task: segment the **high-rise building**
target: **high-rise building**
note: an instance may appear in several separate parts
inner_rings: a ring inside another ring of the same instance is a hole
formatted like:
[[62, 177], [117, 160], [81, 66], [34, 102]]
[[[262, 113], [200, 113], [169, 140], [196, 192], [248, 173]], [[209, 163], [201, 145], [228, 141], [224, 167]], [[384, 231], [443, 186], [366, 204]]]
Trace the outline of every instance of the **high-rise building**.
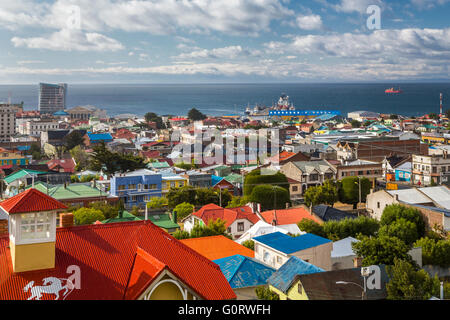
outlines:
[[14, 106], [9, 104], [0, 104], [0, 142], [8, 142], [11, 140], [11, 136], [15, 135], [16, 131], [16, 110]]
[[66, 102], [67, 84], [52, 84], [40, 83], [39, 100], [39, 109], [42, 114], [52, 114], [58, 111], [64, 110], [66, 106]]

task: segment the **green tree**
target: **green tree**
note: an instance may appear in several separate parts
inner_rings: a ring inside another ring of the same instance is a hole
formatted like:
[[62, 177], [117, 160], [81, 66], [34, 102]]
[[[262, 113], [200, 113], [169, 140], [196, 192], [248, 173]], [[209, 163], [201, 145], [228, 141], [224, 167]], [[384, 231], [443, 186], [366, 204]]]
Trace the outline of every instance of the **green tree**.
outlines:
[[73, 213], [75, 220], [75, 224], [78, 225], [85, 225], [92, 224], [97, 221], [101, 221], [105, 220], [105, 216], [103, 215], [102, 211], [96, 209], [88, 208], [81, 208], [77, 210], [73, 212]]
[[188, 113], [188, 118], [193, 121], [197, 121], [206, 119], [208, 117], [202, 113], [195, 108], [192, 108]]
[[370, 192], [371, 187], [371, 183], [368, 178], [363, 178], [359, 179], [359, 178], [355, 176], [353, 177], [346, 177], [340, 181], [339, 196], [340, 201], [347, 204], [352, 204], [355, 210], [359, 201], [359, 186], [361, 186], [361, 202], [365, 202], [367, 196]]
[[379, 231], [379, 236], [396, 237], [404, 241], [408, 245], [412, 245], [419, 238], [416, 224], [403, 218], [401, 218], [396, 220], [389, 224], [382, 225]]
[[168, 202], [166, 198], [164, 197], [154, 197], [147, 203], [147, 207], [150, 209], [159, 209], [163, 208], [168, 205]]
[[322, 225], [323, 229], [326, 238], [336, 241], [349, 237], [372, 236], [376, 235], [380, 227], [380, 225], [378, 221], [372, 218], [361, 216], [355, 219], [347, 218], [342, 220], [336, 221], [327, 221]]
[[231, 197], [233, 198], [229, 201], [227, 206], [225, 207], [228, 208], [234, 208], [244, 206], [249, 202], [248, 198], [244, 197], [240, 197], [236, 196], [237, 197]]
[[332, 206], [337, 202], [338, 198], [338, 192], [335, 184], [331, 180], [327, 180], [323, 185], [311, 187], [307, 189], [304, 195], [305, 204], [309, 207], [309, 206], [313, 206], [321, 204], [326, 204]]
[[211, 236], [222, 235], [227, 237], [229, 238], [231, 237], [227, 234], [226, 229], [225, 221], [221, 220], [222, 219], [219, 219], [215, 220], [211, 220], [209, 221], [207, 226], [206, 226], [202, 224], [198, 224], [193, 227], [190, 233], [190, 237], [193, 238], [206, 237]]
[[178, 229], [180, 230], [178, 230], [173, 233], [173, 237], [179, 240], [188, 239], [190, 238], [190, 236], [189, 232], [182, 230]]
[[231, 201], [233, 196], [232, 195], [229, 191], [228, 189], [221, 189], [223, 190], [218, 190], [214, 191], [218, 194], [218, 202], [217, 204], [222, 207], [226, 207], [229, 202]]
[[197, 205], [202, 206], [212, 203], [218, 204], [219, 202], [219, 196], [215, 190], [208, 188], [199, 188], [197, 189], [196, 190], [196, 203]]
[[140, 210], [138, 206], [134, 205], [131, 210], [130, 213], [135, 216], [140, 216]]
[[251, 250], [254, 250], [254, 241], [252, 240], [247, 240], [243, 242], [242, 245], [246, 247]]
[[[388, 226], [387, 229], [391, 225], [396, 221], [402, 219], [412, 223], [416, 226], [417, 234], [416, 238], [411, 243], [425, 235], [426, 225], [422, 215], [420, 211], [414, 208], [408, 207], [401, 205], [397, 204], [393, 204], [388, 206], [384, 209], [380, 220], [381, 226]], [[397, 230], [403, 233], [403, 236], [406, 237], [406, 233], [409, 233], [409, 239], [411, 239], [413, 231], [407, 230], [408, 226], [403, 222], [403, 226], [396, 226]], [[409, 227], [411, 230], [411, 226], [409, 223]], [[393, 231], [389, 232], [393, 234]]]
[[252, 192], [255, 187], [264, 184], [278, 186], [284, 188], [289, 192], [289, 184], [286, 176], [280, 172], [278, 172], [272, 175], [261, 175], [261, 169], [255, 169], [245, 176], [244, 182], [244, 186], [243, 190], [244, 196], [250, 196]]
[[255, 288], [255, 292], [259, 300], [280, 300], [279, 295], [269, 289], [269, 288], [262, 286]]
[[252, 189], [252, 192], [249, 198], [251, 202], [253, 202], [261, 204], [261, 210], [263, 211], [277, 209], [283, 209], [286, 207], [286, 203], [290, 203], [289, 192], [284, 188], [276, 186], [270, 185], [258, 185]]
[[69, 134], [65, 136], [63, 140], [64, 140], [66, 150], [71, 150], [76, 147], [84, 144], [84, 138], [82, 134], [78, 130], [74, 130]]
[[389, 265], [393, 265], [396, 258], [411, 261], [411, 257], [408, 255], [409, 247], [401, 240], [395, 237], [379, 236], [381, 237], [370, 237], [364, 236], [359, 239], [362, 241], [352, 243], [353, 249], [357, 256], [363, 258], [362, 262], [364, 266], [377, 265], [382, 264]]
[[430, 277], [426, 271], [422, 269], [418, 270], [408, 261], [395, 258], [393, 265], [386, 268], [389, 275], [389, 281], [386, 285], [387, 294], [388, 294], [387, 298], [393, 300], [427, 300], [431, 298], [435, 292], [439, 292], [440, 281], [437, 277], [434, 278]]
[[183, 186], [185, 187], [177, 188], [171, 188], [167, 194], [168, 204], [170, 208], [174, 208], [179, 204], [186, 202], [187, 203], [195, 204], [196, 202], [196, 190], [194, 187], [190, 186]]
[[298, 224], [299, 229], [304, 232], [314, 234], [322, 237], [326, 237], [326, 234], [323, 229], [323, 226], [316, 222], [312, 220], [308, 219], [302, 219]]
[[422, 238], [414, 243], [414, 247], [422, 247], [422, 261], [424, 265], [435, 265], [440, 266], [444, 268], [450, 267], [450, 240], [437, 240], [429, 238]]
[[178, 204], [173, 211], [177, 213], [177, 220], [180, 221], [182, 220], [194, 212], [194, 205], [185, 202]]
[[83, 149], [80, 145], [78, 145], [71, 149], [70, 148], [70, 153], [76, 164], [76, 168], [74, 168], [78, 171], [81, 171], [89, 167], [89, 156]]
[[148, 112], [144, 115], [145, 121], [150, 122], [155, 122], [156, 124], [156, 128], [159, 129], [165, 129], [166, 127], [166, 126], [163, 121], [162, 118], [155, 113], [153, 112]]
[[89, 208], [101, 211], [105, 218], [106, 219], [114, 218], [118, 216], [118, 213], [120, 209], [119, 207], [119, 203], [112, 205], [108, 203], [102, 202], [104, 201], [99, 201], [97, 202], [93, 202], [89, 204]]

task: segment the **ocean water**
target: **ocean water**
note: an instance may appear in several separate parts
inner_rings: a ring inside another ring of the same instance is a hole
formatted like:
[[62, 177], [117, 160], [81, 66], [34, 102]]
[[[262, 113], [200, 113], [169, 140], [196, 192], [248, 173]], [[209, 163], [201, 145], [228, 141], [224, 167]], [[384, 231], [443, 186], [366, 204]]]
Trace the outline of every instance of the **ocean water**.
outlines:
[[[68, 83], [67, 108], [83, 105], [91, 105], [108, 110], [109, 115], [128, 113], [143, 115], [147, 112], [154, 112], [161, 115], [186, 115], [191, 108], [195, 107], [204, 113], [210, 115], [224, 115], [243, 114], [248, 104], [252, 107], [256, 104], [269, 106], [276, 102], [282, 93], [287, 94], [297, 109], [311, 109], [340, 110], [345, 116], [349, 111], [365, 110], [383, 113], [394, 113], [412, 116], [416, 116], [431, 112], [439, 113], [439, 94], [444, 93], [444, 111], [450, 108], [450, 83], [366, 84], [172, 84], [174, 85], [136, 84], [73, 85]], [[24, 102], [26, 110], [38, 109], [38, 84], [35, 85], [0, 85], [0, 101], [7, 101], [10, 94], [14, 103]], [[393, 86], [402, 88], [403, 94], [385, 94], [385, 89]]]

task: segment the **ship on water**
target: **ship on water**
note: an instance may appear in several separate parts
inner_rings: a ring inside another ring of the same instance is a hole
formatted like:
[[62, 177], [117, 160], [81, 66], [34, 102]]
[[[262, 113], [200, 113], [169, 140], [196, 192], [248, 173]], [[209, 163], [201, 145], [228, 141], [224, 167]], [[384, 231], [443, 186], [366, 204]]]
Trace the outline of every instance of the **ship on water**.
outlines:
[[248, 106], [246, 109], [245, 114], [248, 116], [266, 116], [268, 115], [270, 111], [292, 110], [295, 110], [293, 103], [289, 101], [289, 96], [284, 93], [280, 96], [280, 97], [277, 103], [272, 105], [271, 107], [261, 106], [257, 104], [255, 106], [253, 109]]
[[402, 93], [402, 91], [399, 87], [399, 89], [394, 89], [394, 87], [388, 89], [387, 90], [386, 88], [385, 93], [389, 94], [390, 93], [397, 94]]
[[326, 115], [330, 117], [339, 116], [341, 111], [333, 110], [314, 109], [310, 110], [297, 110], [294, 105], [289, 99], [289, 96], [283, 93], [280, 97], [277, 103], [273, 104], [271, 107], [261, 106], [257, 105], [252, 109], [248, 106], [245, 112], [246, 116], [251, 118], [255, 120], [261, 120], [270, 118], [279, 120], [300, 121], [304, 119], [308, 119]]

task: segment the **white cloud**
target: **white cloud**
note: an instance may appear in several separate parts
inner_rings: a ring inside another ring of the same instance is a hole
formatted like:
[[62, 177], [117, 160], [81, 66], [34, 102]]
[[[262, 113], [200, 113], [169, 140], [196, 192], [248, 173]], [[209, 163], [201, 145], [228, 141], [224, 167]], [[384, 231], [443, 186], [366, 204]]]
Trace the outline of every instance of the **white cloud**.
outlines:
[[384, 4], [382, 0], [340, 0], [342, 1], [338, 4], [334, 6], [335, 10], [339, 12], [349, 13], [358, 12], [358, 13], [365, 14], [367, 9], [370, 5], [377, 5], [384, 8]]
[[19, 65], [36, 64], [42, 64], [46, 62], [39, 60], [23, 60], [21, 61], [17, 61], [18, 66]]
[[210, 49], [212, 50], [204, 49], [197, 50], [187, 53], [183, 53], [173, 58], [184, 60], [187, 59], [234, 59], [238, 57], [259, 56], [260, 52], [256, 50], [252, 51], [248, 49], [245, 49], [238, 45], [239, 46], [231, 46], [220, 48]]
[[285, 6], [283, 0], [186, 0], [181, 1], [169, 0], [130, 1], [124, 0], [59, 0], [51, 4], [28, 0], [13, 0], [18, 4], [5, 6], [0, 9], [0, 26], [15, 28], [23, 26], [37, 25], [41, 27], [60, 29], [66, 28], [70, 8], [75, 5], [81, 8], [81, 26], [82, 30], [100, 32], [112, 29], [127, 31], [147, 32], [154, 34], [169, 34], [181, 30], [189, 32], [207, 32], [216, 31], [226, 33], [248, 35], [255, 35], [262, 31], [267, 31], [272, 21], [285, 19], [295, 14]]
[[299, 28], [305, 30], [316, 30], [321, 29], [323, 25], [322, 20], [320, 15], [302, 15], [297, 17], [296, 21]]
[[116, 40], [97, 33], [84, 33], [78, 30], [63, 29], [50, 35], [49, 37], [37, 37], [27, 38], [13, 37], [11, 40], [15, 47], [24, 47], [34, 49], [43, 49], [59, 51], [115, 51], [124, 49], [123, 45]]
[[437, 5], [443, 5], [450, 2], [450, 0], [411, 0], [411, 3], [420, 9], [429, 9], [433, 8]]

